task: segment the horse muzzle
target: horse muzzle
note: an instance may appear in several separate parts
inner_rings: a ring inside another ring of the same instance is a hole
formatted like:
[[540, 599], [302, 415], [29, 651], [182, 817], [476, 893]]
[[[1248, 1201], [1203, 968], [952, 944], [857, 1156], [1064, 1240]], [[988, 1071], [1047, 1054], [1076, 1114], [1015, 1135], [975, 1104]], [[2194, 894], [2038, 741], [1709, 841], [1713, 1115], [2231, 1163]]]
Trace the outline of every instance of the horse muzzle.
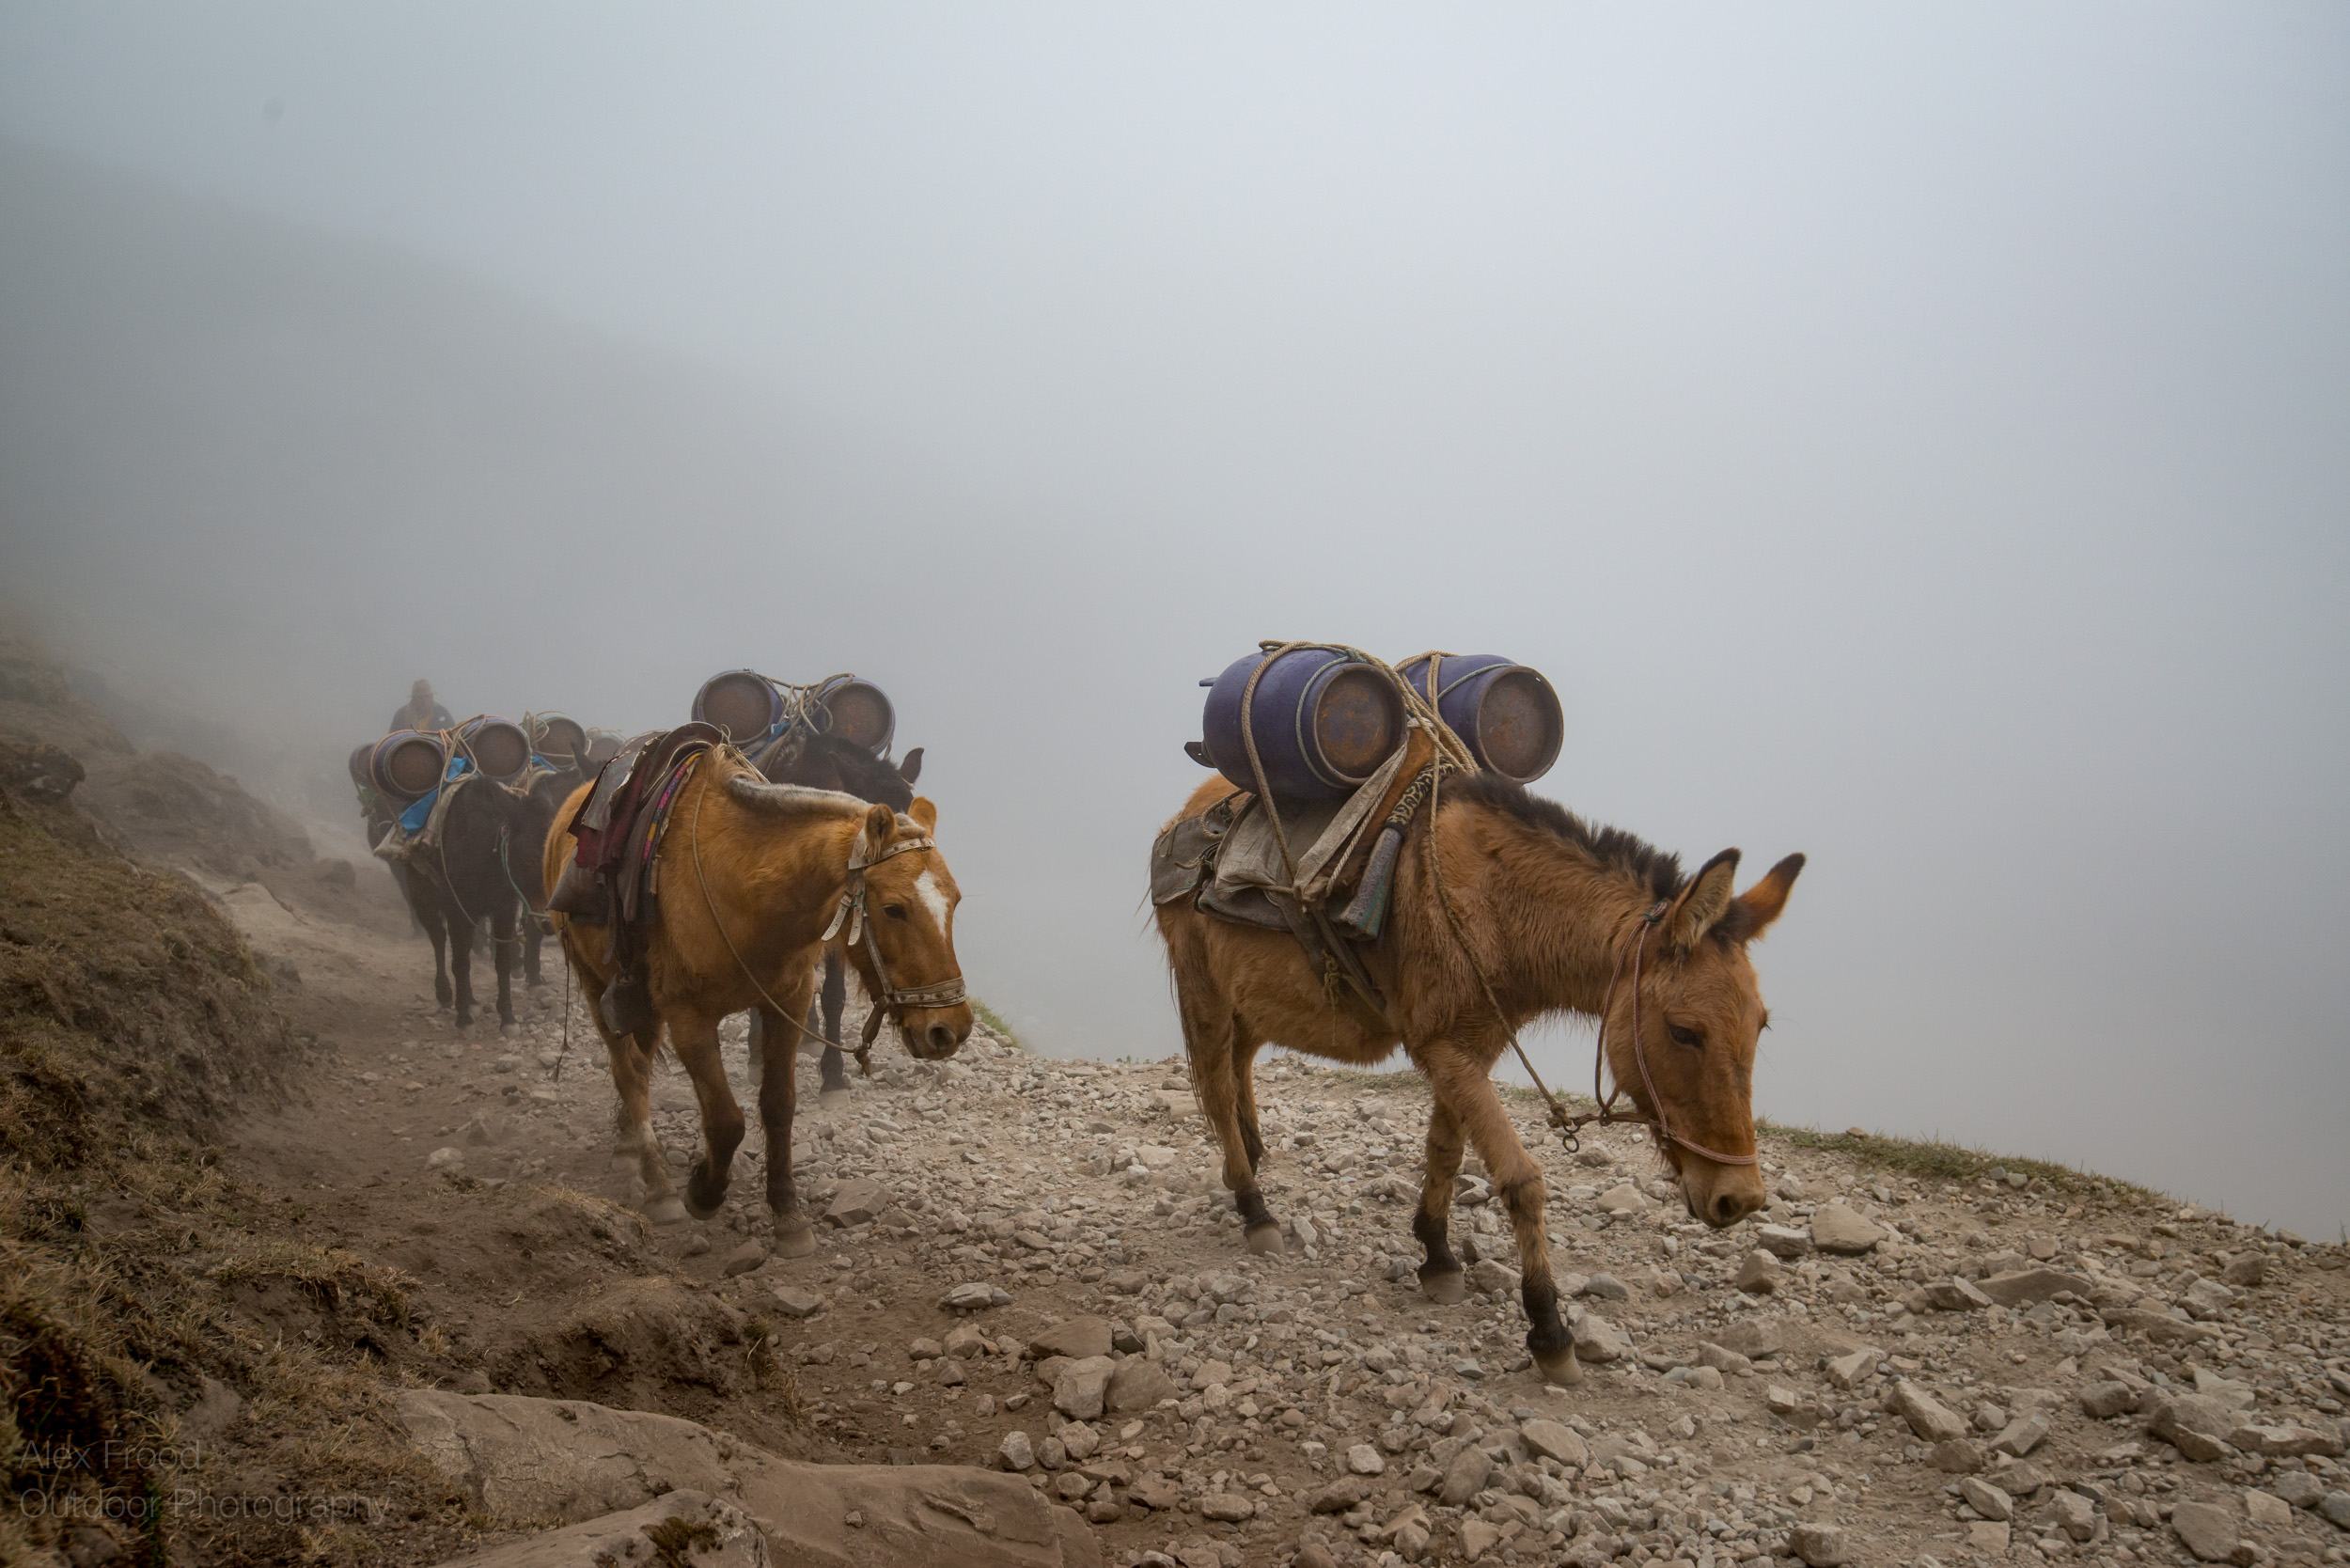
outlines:
[[898, 1023], [901, 1040], [909, 1055], [920, 1060], [943, 1060], [952, 1058], [974, 1029], [974, 1017], [967, 1003], [953, 1006], [907, 1010]]
[[1691, 1216], [1715, 1229], [1726, 1229], [1766, 1205], [1768, 1199], [1758, 1166], [1722, 1164], [1686, 1152], [1678, 1163], [1682, 1189]]

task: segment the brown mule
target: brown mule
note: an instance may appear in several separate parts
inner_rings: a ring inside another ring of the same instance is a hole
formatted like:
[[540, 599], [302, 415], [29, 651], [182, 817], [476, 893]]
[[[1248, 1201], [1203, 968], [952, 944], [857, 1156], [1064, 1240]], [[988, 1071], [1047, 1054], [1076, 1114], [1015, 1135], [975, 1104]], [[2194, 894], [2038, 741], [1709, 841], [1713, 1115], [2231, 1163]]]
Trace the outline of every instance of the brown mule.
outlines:
[[[917, 797], [906, 815], [841, 793], [766, 782], [729, 747], [700, 759], [676, 796], [661, 855], [659, 917], [646, 939], [647, 980], [660, 1022], [644, 1033], [618, 1036], [604, 1027], [598, 1004], [607, 983], [607, 929], [556, 914], [557, 933], [607, 1047], [620, 1106], [616, 1162], [636, 1168], [646, 1184], [646, 1215], [659, 1224], [713, 1215], [725, 1199], [730, 1162], [745, 1128], [719, 1058], [718, 1023], [731, 1013], [757, 1009], [762, 1025], [760, 1113], [766, 1137], [766, 1192], [778, 1252], [794, 1257], [814, 1250], [813, 1233], [799, 1211], [790, 1161], [796, 1057], [814, 981], [814, 964], [828, 937], [840, 935], [868, 992], [895, 1022], [908, 1053], [925, 1060], [952, 1057], [973, 1027], [951, 937], [959, 889], [931, 838], [936, 808]], [[669, 1046], [696, 1084], [705, 1145], [680, 1202], [650, 1118], [648, 1077], [665, 1028]], [[569, 826], [587, 798], [584, 787], [566, 802], [547, 839], [543, 876], [553, 889], [572, 855]]]
[[[1609, 1069], [1646, 1118], [1671, 1129], [1659, 1145], [1679, 1178], [1691, 1215], [1724, 1227], [1763, 1204], [1750, 1101], [1752, 1061], [1767, 1015], [1745, 948], [1779, 916], [1804, 858], [1791, 855], [1743, 895], [1731, 896], [1739, 852], [1727, 850], [1686, 877], [1675, 858], [1614, 829], [1598, 829], [1496, 775], [1447, 778], [1434, 828], [1445, 888], [1508, 1021], [1496, 1016], [1439, 906], [1428, 862], [1424, 813], [1399, 861], [1386, 932], [1361, 957], [1387, 1003], [1388, 1027], [1325, 998], [1324, 984], [1287, 933], [1214, 920], [1182, 900], [1155, 910], [1173, 976], [1195, 1090], [1223, 1150], [1223, 1172], [1254, 1251], [1278, 1251], [1279, 1231], [1255, 1180], [1264, 1151], [1251, 1080], [1254, 1056], [1265, 1043], [1355, 1065], [1379, 1063], [1402, 1044], [1434, 1090], [1423, 1186], [1413, 1230], [1425, 1250], [1421, 1289], [1434, 1301], [1460, 1301], [1465, 1271], [1448, 1246], [1448, 1218], [1465, 1137], [1483, 1159], [1516, 1234], [1530, 1353], [1546, 1380], [1570, 1384], [1581, 1376], [1559, 1307], [1544, 1232], [1543, 1172], [1518, 1138], [1489, 1077], [1512, 1028], [1556, 1011], [1602, 1014]], [[1197, 790], [1181, 815], [1198, 815], [1234, 788], [1219, 777]]]

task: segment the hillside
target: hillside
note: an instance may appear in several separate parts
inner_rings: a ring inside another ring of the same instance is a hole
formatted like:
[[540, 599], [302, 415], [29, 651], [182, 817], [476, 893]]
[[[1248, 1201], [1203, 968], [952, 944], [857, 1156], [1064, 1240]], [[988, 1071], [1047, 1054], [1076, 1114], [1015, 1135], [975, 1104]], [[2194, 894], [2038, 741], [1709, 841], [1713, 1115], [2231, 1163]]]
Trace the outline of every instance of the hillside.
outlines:
[[[824, 1222], [814, 1256], [776, 1256], [748, 1146], [732, 1200], [707, 1223], [647, 1226], [639, 1182], [610, 1160], [612, 1091], [574, 998], [552, 972], [509, 1035], [452, 1027], [420, 943], [243, 882], [218, 894], [123, 857], [79, 808], [67, 752], [0, 740], [0, 1291], [14, 1485], [45, 1505], [0, 1523], [6, 1561], [336, 1562], [517, 1568], [641, 1539], [688, 1560], [919, 1568], [1323, 1568], [1421, 1563], [1780, 1562], [2339, 1560], [2350, 1525], [2342, 1441], [2350, 1379], [2350, 1253], [2063, 1169], [1844, 1135], [1762, 1129], [1771, 1207], [1724, 1233], [1690, 1222], [1638, 1133], [1611, 1132], [1563, 1156], [1524, 1096], [1511, 1111], [1546, 1168], [1547, 1219], [1586, 1372], [1576, 1388], [1543, 1387], [1527, 1360], [1506, 1220], [1472, 1158], [1452, 1214], [1472, 1265], [1465, 1302], [1423, 1297], [1410, 1235], [1427, 1099], [1419, 1081], [1274, 1062], [1260, 1075], [1268, 1196], [1287, 1231], [1283, 1256], [1246, 1253], [1182, 1064], [1047, 1061], [982, 1028], [954, 1062], [911, 1063], [885, 1044], [845, 1103], [822, 1104], [804, 1062], [794, 1166]], [[109, 763], [111, 738], [18, 646], [11, 698]], [[682, 1075], [657, 1079], [654, 1127], [677, 1162], [697, 1147], [698, 1112]], [[125, 1432], [160, 1435], [154, 1469], [59, 1466]], [[212, 824], [224, 843], [267, 820], [241, 808]], [[731, 1078], [746, 1074], [740, 1022], [724, 1040]]]

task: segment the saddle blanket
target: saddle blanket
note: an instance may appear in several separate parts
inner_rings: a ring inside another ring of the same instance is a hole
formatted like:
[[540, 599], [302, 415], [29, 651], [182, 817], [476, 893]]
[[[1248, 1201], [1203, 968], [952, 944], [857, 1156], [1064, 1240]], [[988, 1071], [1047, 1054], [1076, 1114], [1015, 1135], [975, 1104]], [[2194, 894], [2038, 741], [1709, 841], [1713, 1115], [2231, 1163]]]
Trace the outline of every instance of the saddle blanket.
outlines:
[[1296, 883], [1293, 891], [1269, 809], [1251, 793], [1230, 794], [1198, 816], [1182, 819], [1161, 834], [1152, 848], [1152, 902], [1160, 906], [1195, 894], [1201, 911], [1245, 923], [1289, 931], [1293, 923], [1276, 905], [1275, 899], [1292, 900], [1313, 908], [1326, 902], [1335, 890], [1335, 880], [1404, 766], [1409, 748], [1399, 748], [1367, 782], [1345, 800], [1280, 807], [1280, 825], [1296, 858]]
[[443, 783], [403, 809], [382, 840], [374, 846], [372, 854], [388, 861], [406, 861], [415, 852], [438, 847], [448, 807], [463, 787], [479, 777], [465, 758], [452, 759]]

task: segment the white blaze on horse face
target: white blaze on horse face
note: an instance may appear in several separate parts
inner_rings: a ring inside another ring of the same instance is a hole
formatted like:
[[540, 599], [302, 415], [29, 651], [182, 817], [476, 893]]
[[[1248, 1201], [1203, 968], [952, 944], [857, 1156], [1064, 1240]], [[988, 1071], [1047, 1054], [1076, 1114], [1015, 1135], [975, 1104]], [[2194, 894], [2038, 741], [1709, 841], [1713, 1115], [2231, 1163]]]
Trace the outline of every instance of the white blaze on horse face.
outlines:
[[942, 933], [948, 930], [949, 905], [932, 870], [927, 869], [921, 872], [915, 885], [916, 890]]

